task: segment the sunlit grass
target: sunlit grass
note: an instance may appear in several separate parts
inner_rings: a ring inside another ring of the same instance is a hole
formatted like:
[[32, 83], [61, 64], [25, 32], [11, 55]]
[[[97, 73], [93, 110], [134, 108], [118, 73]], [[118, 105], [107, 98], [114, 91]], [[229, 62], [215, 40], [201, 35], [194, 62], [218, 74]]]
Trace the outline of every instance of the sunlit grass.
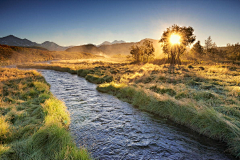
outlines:
[[11, 148], [5, 145], [1, 144], [0, 145], [0, 157], [2, 155], [10, 149]]
[[64, 103], [54, 97], [49, 90], [49, 86], [41, 75], [35, 71], [23, 71], [15, 69], [4, 69], [0, 68], [0, 74], [5, 76], [0, 78], [0, 146], [0, 159], [20, 159], [24, 160], [31, 159], [90, 159], [90, 156], [86, 149], [78, 149], [74, 143], [70, 133], [67, 130], [70, 123], [70, 118]]
[[63, 102], [60, 101], [54, 98], [49, 98], [51, 99], [47, 99], [43, 105], [43, 110], [45, 114], [45, 125], [58, 124], [59, 126], [63, 126], [67, 128], [69, 128], [68, 127], [70, 123], [70, 117], [66, 107]]
[[0, 116], [0, 125], [1, 123], [0, 128], [0, 141], [1, 141], [5, 139], [10, 135], [7, 134], [10, 134], [10, 125], [8, 121], [7, 123], [5, 116]]

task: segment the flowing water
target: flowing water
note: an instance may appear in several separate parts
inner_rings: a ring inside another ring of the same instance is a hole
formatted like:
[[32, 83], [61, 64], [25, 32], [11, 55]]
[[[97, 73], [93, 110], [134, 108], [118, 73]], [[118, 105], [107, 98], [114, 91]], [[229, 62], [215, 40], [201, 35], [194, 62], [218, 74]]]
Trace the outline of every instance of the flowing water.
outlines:
[[197, 159], [201, 160], [210, 159], [219, 160], [224, 159], [234, 159], [233, 157], [224, 153], [226, 149], [223, 144], [200, 135], [186, 128], [176, 124], [168, 120], [139, 110], [128, 103], [120, 101], [116, 97], [98, 92], [96, 89], [96, 85], [88, 82], [83, 78], [67, 73], [48, 70], [39, 70], [51, 86], [51, 92], [59, 99], [64, 101], [71, 116], [71, 121], [70, 130], [78, 147], [85, 146], [90, 152], [94, 159], [129, 159], [133, 160], [148, 159]]

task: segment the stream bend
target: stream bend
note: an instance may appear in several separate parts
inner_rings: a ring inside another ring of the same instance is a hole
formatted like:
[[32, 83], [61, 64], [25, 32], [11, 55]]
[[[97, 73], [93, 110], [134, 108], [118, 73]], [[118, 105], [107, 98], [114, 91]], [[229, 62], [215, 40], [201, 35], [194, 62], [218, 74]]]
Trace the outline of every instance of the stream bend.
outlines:
[[176, 124], [168, 120], [139, 110], [127, 103], [119, 100], [113, 96], [98, 92], [96, 89], [96, 85], [88, 82], [83, 78], [68, 73], [49, 70], [39, 70], [51, 86], [51, 92], [59, 99], [65, 102], [71, 118], [70, 130], [78, 147], [83, 146], [87, 148], [95, 159], [102, 159], [106, 160], [111, 159], [129, 159], [133, 160], [148, 159], [193, 159], [198, 160], [213, 159], [222, 160], [233, 159], [235, 158], [224, 153], [225, 147], [223, 144], [200, 135], [186, 128]]

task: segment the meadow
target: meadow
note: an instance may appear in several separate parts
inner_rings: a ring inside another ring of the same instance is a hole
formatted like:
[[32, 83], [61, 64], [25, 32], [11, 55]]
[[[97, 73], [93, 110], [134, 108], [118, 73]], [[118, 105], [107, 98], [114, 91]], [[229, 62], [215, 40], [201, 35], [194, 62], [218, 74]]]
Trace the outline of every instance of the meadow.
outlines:
[[195, 63], [191, 61], [187, 61], [182, 65], [176, 66], [173, 68], [167, 64], [162, 63], [156, 64], [162, 60], [156, 60], [154, 64], [150, 63], [135, 64], [124, 61], [113, 62], [100, 60], [98, 61], [82, 61], [67, 61], [55, 62], [51, 64], [30, 64], [18, 65], [18, 67], [25, 68], [40, 68], [72, 73], [84, 77], [90, 82], [98, 84], [97, 90], [114, 95], [120, 99], [129, 103], [137, 107], [142, 110], [147, 111], [160, 116], [168, 118], [199, 133], [218, 140], [225, 142], [228, 147], [227, 151], [236, 156], [240, 157], [240, 79], [240, 67], [235, 64], [231, 64], [207, 62]]
[[49, 90], [50, 86], [46, 82], [43, 76], [39, 73], [37, 71], [31, 70], [26, 71], [15, 69], [0, 68], [0, 143], [0, 159], [7, 160], [12, 159], [16, 160], [49, 159], [57, 159], [61, 160], [66, 159], [91, 159], [90, 155], [85, 148], [77, 148], [68, 129], [70, 122], [70, 117], [66, 107], [63, 102], [54, 97]]

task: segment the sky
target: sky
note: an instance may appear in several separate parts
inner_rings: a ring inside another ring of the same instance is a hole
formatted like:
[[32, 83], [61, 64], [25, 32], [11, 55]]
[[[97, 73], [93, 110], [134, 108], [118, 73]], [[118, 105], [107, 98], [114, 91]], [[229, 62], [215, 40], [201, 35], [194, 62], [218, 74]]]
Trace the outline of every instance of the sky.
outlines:
[[146, 38], [156, 39], [160, 39], [163, 32], [166, 28], [170, 27], [174, 24], [181, 26], [189, 26], [193, 27], [196, 38], [203, 46], [205, 40], [210, 36], [217, 46], [224, 46], [228, 43], [233, 44], [240, 42], [240, 0], [149, 0], [73, 0], [56, 0], [33, 0], [29, 1], [23, 0], [4, 0], [0, 2], [0, 37], [4, 37], [10, 35], [28, 39], [34, 42], [41, 43], [45, 41], [52, 41], [62, 46], [79, 45], [92, 43], [97, 45], [105, 41], [123, 40], [127, 42], [136, 42]]

